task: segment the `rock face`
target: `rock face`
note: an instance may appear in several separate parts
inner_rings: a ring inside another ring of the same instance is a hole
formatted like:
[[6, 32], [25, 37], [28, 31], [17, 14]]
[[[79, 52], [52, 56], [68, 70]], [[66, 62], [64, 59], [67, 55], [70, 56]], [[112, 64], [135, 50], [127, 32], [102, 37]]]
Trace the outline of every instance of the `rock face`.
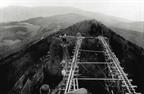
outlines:
[[[144, 49], [143, 49], [132, 43], [126, 40], [122, 37], [118, 35], [111, 30], [106, 27], [101, 23], [98, 22], [94, 20], [89, 20], [91, 21], [86, 21], [75, 24], [65, 29], [62, 29], [58, 32], [49, 36], [45, 39], [42, 40], [37, 43], [32, 45], [29, 47], [23, 50], [16, 53], [14, 53], [8, 57], [0, 61], [3, 64], [0, 64], [0, 75], [4, 75], [0, 78], [0, 89], [0, 93], [6, 94], [9, 93], [5, 91], [15, 91], [15, 89], [19, 86], [16, 86], [16, 83], [26, 83], [29, 78], [32, 82], [34, 84], [30, 87], [33, 88], [31, 92], [37, 94], [39, 93], [38, 88], [43, 84], [49, 84], [51, 89], [53, 89], [60, 81], [62, 77], [60, 71], [62, 68], [60, 64], [60, 63], [63, 57], [62, 45], [61, 47], [62, 40], [56, 37], [65, 33], [69, 35], [76, 35], [77, 32], [79, 32], [84, 36], [91, 36], [96, 37], [94, 36], [102, 35], [106, 36], [109, 40], [109, 43], [113, 51], [119, 59], [122, 65], [127, 73], [130, 74], [130, 78], [134, 79], [134, 84], [138, 85], [138, 89], [137, 90], [142, 92], [143, 89], [144, 91], [144, 84], [142, 83], [141, 83], [144, 78], [142, 74], [140, 73], [144, 71]], [[82, 45], [83, 48], [92, 49], [100, 49], [96, 45], [96, 41], [92, 40], [86, 40]], [[68, 49], [71, 57], [74, 44], [75, 40], [71, 39], [69, 39], [69, 44]], [[22, 76], [26, 76], [24, 80], [19, 80]], [[95, 44], [94, 46], [91, 46], [91, 44]], [[47, 57], [48, 53], [49, 51], [49, 56]]]

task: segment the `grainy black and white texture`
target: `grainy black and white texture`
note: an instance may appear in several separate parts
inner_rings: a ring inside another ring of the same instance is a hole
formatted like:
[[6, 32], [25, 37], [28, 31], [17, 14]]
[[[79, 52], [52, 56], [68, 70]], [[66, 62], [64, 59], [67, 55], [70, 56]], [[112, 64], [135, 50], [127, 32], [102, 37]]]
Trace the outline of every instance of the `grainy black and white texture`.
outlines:
[[[29, 8], [15, 7], [11, 10], [5, 10], [4, 14], [6, 18], [3, 20], [8, 20], [8, 22], [1, 22], [0, 25], [0, 94], [21, 94], [18, 92], [22, 92], [22, 94], [39, 94], [41, 85], [48, 84], [51, 90], [55, 88], [63, 78], [61, 73], [62, 67], [61, 62], [63, 58], [64, 53], [61, 44], [63, 43], [62, 39], [58, 38], [59, 35], [63, 35], [65, 34], [69, 35], [74, 36], [79, 32], [84, 36], [93, 37], [97, 37], [98, 35], [102, 35], [108, 38], [110, 47], [115, 54], [119, 60], [122, 67], [124, 67], [124, 71], [129, 74], [129, 78], [133, 79], [133, 84], [138, 86], [135, 90], [139, 92], [144, 93], [144, 78], [143, 74], [144, 70], [144, 42], [143, 44], [144, 33], [140, 31], [144, 28], [139, 26], [143, 23], [129, 23], [131, 22], [126, 23], [120, 18], [105, 15], [96, 13], [86, 12], [75, 8], [69, 7], [49, 7]], [[98, 92], [101, 94], [105, 94], [105, 89], [98, 83], [90, 82], [80, 82], [81, 86], [85, 86], [89, 89], [91, 93]], [[82, 44], [82, 49], [101, 50], [101, 47], [96, 40], [90, 39], [88, 40], [84, 40]], [[81, 61], [86, 60], [97, 61], [95, 60], [103, 61], [103, 55], [89, 54], [90, 53], [85, 54], [81, 53]], [[90, 72], [80, 69], [81, 72], [88, 75], [98, 76], [102, 74], [95, 72], [100, 68], [91, 66], [85, 66]], [[75, 40], [70, 38], [68, 40], [68, 50], [70, 57], [74, 54], [72, 52], [75, 45]], [[23, 15], [29, 11], [30, 11], [29, 15]], [[19, 19], [18, 15], [22, 16]], [[25, 86], [24, 91], [22, 88]], [[91, 88], [92, 86], [97, 89]], [[7, 11], [12, 11], [10, 12], [7, 13]], [[17, 12], [14, 11], [17, 9]]]

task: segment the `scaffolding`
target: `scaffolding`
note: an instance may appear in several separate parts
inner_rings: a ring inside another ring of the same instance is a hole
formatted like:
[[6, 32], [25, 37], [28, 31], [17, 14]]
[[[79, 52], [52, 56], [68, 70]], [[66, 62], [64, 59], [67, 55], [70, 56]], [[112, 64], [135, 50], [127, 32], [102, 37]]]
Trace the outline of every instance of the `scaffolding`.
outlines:
[[[123, 70], [118, 59], [115, 54], [114, 54], [110, 48], [108, 42], [107, 44], [106, 38], [102, 36], [94, 37], [84, 37], [79, 34], [79, 36], [65, 36], [63, 37], [72, 38], [76, 38], [76, 41], [74, 50], [72, 59], [66, 63], [67, 65], [66, 70], [66, 74], [63, 78], [63, 79], [57, 87], [55, 93], [60, 94], [67, 94], [72, 91], [79, 89], [79, 80], [83, 80], [88, 81], [86, 80], [100, 81], [104, 81], [105, 83], [105, 88], [107, 89], [108, 93], [109, 94], [142, 94], [140, 93], [136, 93], [135, 89], [137, 86], [132, 85], [131, 82], [133, 80], [129, 79], [128, 79], [127, 75]], [[106, 76], [102, 78], [92, 77], [81, 77], [79, 71], [79, 65], [83, 65], [86, 64], [102, 65], [106, 66], [106, 67], [108, 71]], [[105, 62], [80, 62], [79, 60], [81, 51], [88, 52], [99, 53], [103, 53], [105, 57]], [[103, 51], [99, 51], [87, 50], [81, 49], [81, 46], [83, 39], [87, 39], [86, 38], [91, 39], [97, 39], [101, 42], [103, 49]]]

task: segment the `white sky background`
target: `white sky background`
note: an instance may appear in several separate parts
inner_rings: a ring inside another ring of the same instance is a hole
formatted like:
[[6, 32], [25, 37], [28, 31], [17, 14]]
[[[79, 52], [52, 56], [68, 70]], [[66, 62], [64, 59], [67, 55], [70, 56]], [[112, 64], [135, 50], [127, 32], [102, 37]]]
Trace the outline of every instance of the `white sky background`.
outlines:
[[144, 0], [0, 0], [0, 8], [3, 8], [9, 6], [69, 6], [78, 8], [89, 11], [101, 13], [110, 15], [125, 18], [130, 20], [139, 21], [144, 21]]

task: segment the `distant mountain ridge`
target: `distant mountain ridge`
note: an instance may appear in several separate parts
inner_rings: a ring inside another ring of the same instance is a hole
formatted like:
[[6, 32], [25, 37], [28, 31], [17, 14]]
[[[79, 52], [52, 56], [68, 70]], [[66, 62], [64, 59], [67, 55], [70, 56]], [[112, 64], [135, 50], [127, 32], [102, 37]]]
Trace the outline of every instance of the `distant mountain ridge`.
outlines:
[[[26, 20], [23, 20], [23, 21], [17, 21], [17, 22], [1, 23], [0, 26], [5, 26], [6, 25], [7, 26], [8, 25], [8, 26], [12, 26], [17, 24], [20, 24], [20, 23], [28, 23], [28, 24], [32, 24], [32, 25], [38, 26], [38, 27], [40, 26], [40, 27], [46, 28], [50, 30], [54, 28], [64, 29], [64, 28], [67, 28], [68, 26], [70, 26], [78, 22], [84, 21], [83, 20], [89, 20], [89, 19], [99, 19], [98, 21], [102, 22], [104, 24], [109, 27], [110, 29], [112, 29], [113, 31], [122, 36], [126, 39], [144, 48], [143, 40], [144, 40], [144, 33], [143, 32], [139, 32], [139, 30], [141, 30], [142, 31], [143, 28], [143, 26], [141, 27], [139, 26], [139, 22], [131, 22], [131, 23], [130, 22], [129, 23], [126, 22], [127, 20], [125, 22], [122, 22], [122, 19], [121, 22], [120, 21], [118, 22], [118, 21], [114, 21], [115, 20], [109, 19], [107, 17], [105, 19], [108, 19], [108, 20], [104, 20], [104, 17], [100, 16], [99, 17], [96, 17], [97, 15], [95, 16], [95, 18], [94, 18], [94, 15], [93, 18], [89, 16], [87, 16], [86, 15], [84, 16], [84, 14], [82, 15], [82, 14], [76, 14], [76, 13], [60, 14], [60, 15], [49, 16], [49, 17], [35, 17], [35, 18], [31, 18]], [[103, 19], [102, 20], [100, 20], [100, 17], [102, 17]], [[92, 15], [90, 13], [87, 13], [88, 15]], [[104, 20], [104, 21], [102, 22], [102, 20]], [[143, 24], [143, 22], [140, 23]], [[138, 25], [135, 25], [135, 23]], [[139, 29], [139, 28], [142, 28], [142, 29]], [[111, 23], [111, 22], [113, 22]], [[135, 26], [137, 26], [135, 27]], [[118, 20], [119, 20], [119, 19]], [[139, 27], [138, 27], [139, 26]]]
[[95, 19], [103, 23], [108, 26], [111, 26], [120, 28], [130, 30], [142, 32], [144, 32], [144, 22], [136, 22], [128, 20], [123, 18], [117, 17], [112, 16], [103, 14], [101, 13], [90, 12], [82, 10], [77, 8], [69, 7], [55, 7], [49, 6], [33, 7], [29, 7], [15, 6], [11, 6], [9, 7], [5, 7], [7, 8], [0, 9], [0, 23], [4, 22], [19, 21], [25, 20], [33, 18], [42, 17], [49, 17], [57, 15], [73, 14], [75, 14], [87, 17], [93, 19]]
[[49, 27], [53, 25], [54, 26], [55, 24], [55, 26], [59, 25], [61, 28], [65, 28], [78, 22], [80, 22], [85, 20], [92, 19], [87, 17], [86, 17], [82, 15], [71, 13], [68, 14], [58, 15], [47, 17], [42, 17], [32, 18], [27, 20], [21, 21], [24, 22], [29, 23], [35, 25], [39, 25], [43, 27]]
[[103, 17], [103, 20], [106, 19], [108, 20], [108, 18], [110, 19], [114, 19], [118, 21], [127, 22], [129, 22], [129, 20], [117, 17], [111, 16], [106, 15], [99, 13], [88, 12], [77, 8], [69, 7], [51, 7], [47, 6], [46, 8], [46, 6], [42, 7], [29, 7], [15, 6], [11, 6], [9, 7], [5, 7], [7, 8], [0, 9], [0, 21], [3, 22], [16, 21], [25, 20], [30, 18], [41, 17], [47, 17], [57, 15], [65, 14], [74, 13], [79, 14], [93, 18], [97, 18], [99, 21], [99, 17], [101, 20]]
[[[22, 7], [18, 6], [20, 7], [9, 7], [2, 9], [0, 9], [0, 21], [5, 20], [16, 20], [11, 22], [0, 23], [0, 26], [8, 25], [9, 26], [21, 23], [26, 23], [34, 25], [40, 27], [46, 28], [50, 30], [54, 28], [64, 29], [78, 22], [80, 22], [84, 20], [94, 19], [100, 22], [101, 22], [108, 27], [118, 34], [122, 36], [126, 39], [144, 48], [143, 39], [144, 41], [144, 22], [137, 22], [129, 21], [129, 20], [117, 17], [106, 15], [99, 13], [95, 13], [81, 10], [76, 8], [68, 7]], [[2, 17], [3, 16], [5, 17]]]
[[71, 13], [73, 11], [77, 11], [77, 9], [69, 7], [29, 7], [15, 6], [11, 6], [9, 7], [5, 7], [7, 8], [0, 9], [0, 21], [3, 22], [18, 21], [25, 20], [30, 18], [41, 17], [45, 17], [57, 15]]
[[[67, 28], [69, 26], [78, 22], [80, 22], [84, 20], [88, 20], [92, 18], [81, 15], [72, 13], [69, 14], [59, 15], [48, 17], [39, 17], [26, 20], [24, 22], [36, 25], [39, 25], [45, 27], [53, 27], [60, 26], [60, 28]], [[112, 25], [113, 26], [109, 25], [108, 27], [118, 34], [122, 36], [126, 39], [144, 48], [143, 40], [144, 38], [144, 34], [143, 32], [139, 32], [135, 30], [130, 30], [127, 28], [122, 28], [121, 25], [126, 26], [122, 24], [120, 25], [116, 25], [118, 26]], [[135, 29], [137, 28], [134, 28], [134, 26], [133, 27], [133, 29]], [[133, 25], [136, 24], [134, 23], [133, 23]], [[124, 24], [126, 24], [125, 22]]]

